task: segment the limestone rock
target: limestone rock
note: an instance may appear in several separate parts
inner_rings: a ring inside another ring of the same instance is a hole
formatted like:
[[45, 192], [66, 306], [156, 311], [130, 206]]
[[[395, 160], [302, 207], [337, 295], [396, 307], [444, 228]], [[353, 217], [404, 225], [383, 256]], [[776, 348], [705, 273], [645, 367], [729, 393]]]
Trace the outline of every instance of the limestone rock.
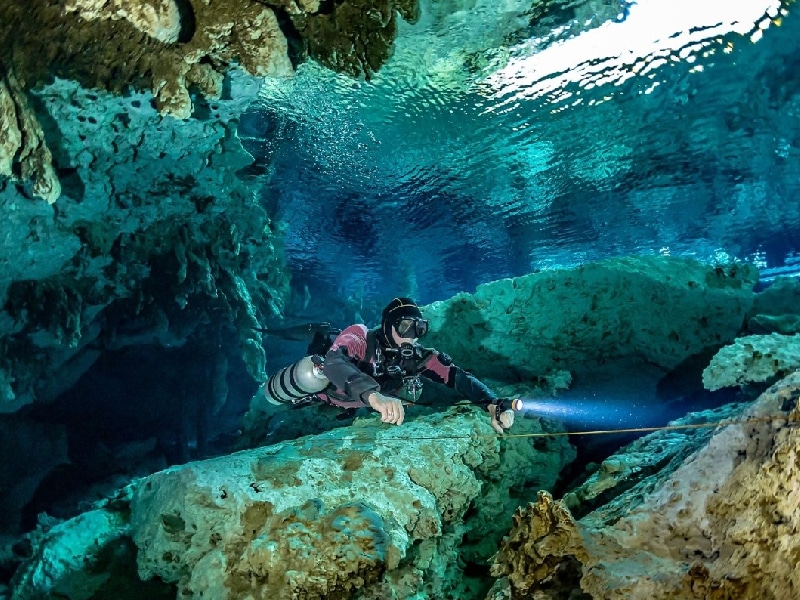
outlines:
[[122, 0], [68, 0], [64, 6], [65, 11], [78, 13], [84, 19], [88, 21], [96, 19], [124, 19], [128, 21], [135, 27], [157, 40], [166, 43], [173, 43], [178, 41], [181, 28], [180, 8], [175, 0], [154, 0], [135, 2], [126, 2]]
[[[3, 57], [0, 74], [0, 177], [14, 175], [32, 186], [32, 195], [54, 202], [62, 193], [48, 144], [40, 134], [45, 127], [25, 104], [25, 94], [39, 89], [55, 76], [76, 81], [89, 91], [123, 93], [148, 91], [160, 113], [185, 120], [199, 115], [197, 104], [222, 98], [225, 78], [234, 72], [258, 76], [292, 76], [295, 64], [311, 56], [328, 67], [360, 76], [374, 74], [390, 56], [399, 17], [413, 22], [419, 12], [417, 0], [350, 0], [332, 3], [320, 12], [320, 0], [278, 0], [269, 3], [246, 0], [72, 0], [60, 3], [27, 4], [23, 2], [0, 3], [0, 51]], [[301, 38], [292, 41], [292, 51], [283, 30]], [[61, 142], [56, 135], [47, 141], [54, 148]]]
[[[237, 178], [236, 171], [251, 163], [253, 158], [244, 150], [231, 122], [258, 96], [258, 81], [243, 75], [232, 75], [227, 83], [232, 98], [205, 106], [208, 119], [183, 122], [159, 115], [148, 92], [121, 98], [108, 92], [87, 91], [74, 82], [57, 79], [34, 95], [47, 116], [46, 121], [59, 130], [44, 133], [60, 137], [56, 159], [67, 176], [57, 212], [45, 203], [32, 202], [9, 187], [0, 201], [5, 216], [0, 257], [0, 326], [0, 368], [8, 385], [0, 389], [0, 412], [9, 412], [34, 400], [51, 401], [61, 388], [52, 381], [75, 381], [91, 364], [91, 347], [101, 335], [114, 347], [143, 341], [108, 327], [119, 320], [108, 313], [122, 309], [139, 327], [149, 323], [151, 340], [182, 344], [203, 316], [183, 309], [191, 297], [224, 306], [240, 334], [242, 353], [254, 378], [265, 380], [265, 354], [253, 341], [257, 333], [250, 329], [268, 315], [279, 313], [289, 276], [281, 273], [279, 252], [274, 243], [273, 225], [253, 195], [252, 183]], [[145, 281], [162, 274], [151, 269], [154, 260], [174, 275], [161, 300], [145, 300], [139, 296]], [[32, 344], [49, 358], [43, 361], [21, 344]]]
[[536, 502], [517, 509], [513, 517], [514, 525], [509, 536], [504, 539], [501, 549], [496, 556], [492, 571], [493, 576], [506, 576], [515, 597], [525, 597], [535, 590], [540, 592], [556, 587], [555, 594], [562, 592], [559, 580], [565, 574], [574, 574], [576, 563], [586, 563], [589, 558], [582, 539], [580, 529], [564, 505], [554, 501], [551, 495], [545, 492], [539, 492]]
[[758, 314], [750, 318], [748, 322], [748, 329], [755, 334], [779, 333], [785, 335], [791, 335], [796, 333], [800, 333], [800, 315], [792, 314], [784, 314], [779, 316]]
[[629, 491], [616, 500], [629, 509], [610, 520], [601, 509], [576, 521], [564, 507], [543, 502], [517, 514], [516, 524], [499, 554], [492, 572], [507, 576], [512, 597], [558, 598], [588, 595], [595, 600], [726, 599], [754, 600], [766, 597], [788, 600], [796, 596], [800, 578], [795, 567], [800, 513], [797, 509], [800, 474], [797, 396], [800, 391], [800, 373], [794, 373], [771, 387], [745, 411], [742, 418], [750, 420], [719, 427], [706, 446], [692, 454], [654, 489], [633, 503]]
[[413, 22], [418, 16], [418, 4], [416, 0], [345, 0], [329, 13], [296, 20], [297, 28], [307, 40], [310, 55], [324, 65], [336, 71], [369, 77], [375, 74], [391, 55], [393, 41], [397, 34], [398, 21], [400, 17]]
[[53, 165], [51, 152], [45, 140], [42, 128], [28, 100], [26, 93], [19, 84], [13, 70], [9, 69], [4, 72], [0, 70], [0, 177], [10, 177], [14, 175], [14, 164], [18, 165], [20, 178], [23, 182], [30, 183], [29, 195], [43, 199], [50, 203], [56, 202], [61, 193], [61, 187]]
[[480, 285], [474, 294], [459, 294], [450, 299], [424, 307], [425, 316], [431, 318], [430, 344], [447, 349], [457, 363], [473, 365], [477, 375], [489, 375], [511, 369], [524, 378], [542, 377], [552, 371], [567, 370], [584, 374], [616, 360], [653, 364], [668, 371], [696, 353], [732, 341], [742, 328], [745, 316], [753, 301], [753, 287], [757, 281], [756, 269], [746, 265], [710, 266], [688, 259], [664, 257], [633, 257], [607, 260], [568, 270], [554, 270]]
[[89, 600], [108, 581], [111, 574], [109, 559], [113, 560], [114, 554], [127, 553], [130, 561], [131, 549], [125, 548], [129, 530], [124, 514], [101, 509], [97, 509], [82, 514], [75, 518], [34, 534], [35, 556], [15, 574], [10, 600], [38, 600], [46, 598], [67, 598], [71, 600]]
[[[160, 112], [182, 119], [189, 119], [196, 110], [189, 91], [193, 87], [210, 99], [220, 98], [223, 91], [223, 80], [233, 66], [252, 75], [290, 75], [293, 71], [285, 40], [274, 11], [261, 3], [236, 0], [221, 2], [176, 2], [172, 0], [103, 1], [97, 0], [71, 0], [64, 5], [38, 5], [28, 9], [21, 3], [4, 3], [0, 8], [0, 48], [4, 56], [0, 89], [0, 109], [9, 137], [0, 150], [0, 176], [8, 176], [13, 165], [19, 165], [19, 179], [32, 182], [32, 195], [54, 202], [61, 192], [50, 149], [41, 133], [44, 128], [25, 101], [26, 95], [57, 75], [70, 78], [95, 91], [127, 92], [131, 89], [149, 90]], [[59, 135], [53, 135], [49, 145], [60, 145]]]
[[482, 523], [497, 521], [507, 503], [485, 498], [487, 480], [502, 476], [497, 489], [517, 485], [533, 471], [505, 453], [480, 412], [471, 410], [465, 415], [436, 415], [392, 429], [375, 425], [373, 419], [342, 434], [342, 430], [165, 471], [147, 478], [138, 485], [132, 504], [132, 529], [139, 551], [139, 572], [144, 579], [155, 576], [177, 584], [184, 595], [224, 598], [347, 598], [357, 588], [366, 597], [393, 598], [389, 589], [402, 583], [409, 597], [422, 590], [435, 571], [447, 571], [435, 548], [442, 540], [457, 541], [469, 526], [463, 522], [466, 511], [474, 505], [485, 514]]
[[281, 33], [274, 10], [263, 4], [241, 0], [178, 2], [171, 0], [138, 0], [133, 2], [85, 0], [72, 0], [64, 6], [42, 6], [26, 11], [14, 3], [0, 8], [3, 27], [15, 26], [14, 34], [0, 29], [0, 40], [20, 78], [24, 89], [36, 89], [51, 75], [52, 64], [63, 65], [58, 75], [78, 79], [83, 85], [101, 90], [121, 91], [132, 85], [135, 90], [152, 90], [164, 112], [184, 118], [190, 116], [191, 106], [188, 89], [195, 85], [209, 97], [218, 97], [222, 90], [213, 88], [234, 64], [252, 75], [288, 75], [292, 73], [285, 36]]
[[18, 126], [16, 103], [5, 77], [0, 79], [0, 177], [11, 177], [14, 158], [22, 143], [22, 136]]
[[767, 382], [786, 375], [800, 368], [800, 334], [789, 336], [774, 333], [770, 335], [756, 336], [749, 336], [737, 339], [734, 343], [723, 348], [717, 353], [703, 373], [703, 383], [706, 388], [713, 391], [724, 387], [744, 385], [749, 382]]
[[778, 333], [786, 335], [800, 333], [800, 279], [791, 277], [778, 277], [771, 285], [757, 295], [748, 317], [748, 331], [753, 334], [761, 334]]
[[[714, 432], [714, 428], [707, 425], [739, 419], [744, 408], [743, 404], [731, 404], [717, 408], [690, 414], [667, 424], [667, 428], [644, 436], [625, 446], [624, 450], [604, 460], [585, 481], [565, 494], [562, 500], [574, 517], [579, 518], [594, 510], [596, 519], [602, 514], [604, 522], [613, 522], [640, 503], [647, 495], [663, 485], [666, 478], [691, 455], [706, 445]], [[625, 499], [624, 504], [618, 499]]]
[[[73, 600], [90, 598], [120, 587], [119, 578], [135, 591], [162, 580], [177, 589], [178, 597], [229, 598], [358, 598], [376, 600], [421, 597], [475, 597], [461, 583], [464, 539], [481, 537], [484, 549], [467, 542], [471, 559], [489, 560], [506, 528], [505, 519], [517, 502], [511, 493], [528, 485], [552, 487], [565, 463], [575, 456], [565, 437], [548, 435], [554, 432], [537, 419], [519, 419], [514, 432], [542, 434], [538, 437], [502, 438], [492, 432], [484, 411], [471, 407], [454, 407], [451, 411], [408, 421], [401, 428], [381, 424], [373, 417], [335, 431], [172, 468], [134, 481], [102, 506], [33, 537], [34, 556], [19, 569], [13, 588], [13, 600], [31, 600], [58, 595]], [[126, 579], [135, 560], [142, 582]], [[111, 567], [97, 560], [110, 554], [117, 558]], [[155, 597], [127, 592], [126, 597]]]
[[793, 314], [800, 314], [800, 279], [793, 277], [777, 277], [774, 282], [758, 294], [753, 303], [753, 314], [768, 314], [772, 315]]

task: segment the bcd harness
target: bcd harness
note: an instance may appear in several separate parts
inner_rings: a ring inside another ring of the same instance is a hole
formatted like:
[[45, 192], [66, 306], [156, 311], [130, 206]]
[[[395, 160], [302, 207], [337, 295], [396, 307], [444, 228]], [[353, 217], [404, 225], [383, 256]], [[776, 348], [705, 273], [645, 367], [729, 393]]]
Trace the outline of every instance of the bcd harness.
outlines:
[[419, 373], [423, 364], [430, 356], [432, 351], [421, 346], [404, 343], [398, 348], [381, 348], [376, 339], [377, 330], [370, 330], [367, 334], [367, 345], [364, 358], [358, 365], [359, 369], [370, 374], [381, 386], [381, 391], [396, 392], [401, 388], [405, 389], [409, 402], [416, 403], [422, 391], [423, 383]]

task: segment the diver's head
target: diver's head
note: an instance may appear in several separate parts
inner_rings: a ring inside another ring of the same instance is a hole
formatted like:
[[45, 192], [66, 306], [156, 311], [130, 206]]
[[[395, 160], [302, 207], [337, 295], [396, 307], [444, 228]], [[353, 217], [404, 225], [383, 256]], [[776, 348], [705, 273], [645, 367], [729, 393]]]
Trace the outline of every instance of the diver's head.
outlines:
[[388, 347], [397, 348], [405, 343], [412, 344], [419, 338], [423, 337], [428, 332], [428, 321], [422, 318], [421, 310], [411, 298], [403, 297], [396, 297], [385, 307], [382, 313], [381, 331], [383, 340]]

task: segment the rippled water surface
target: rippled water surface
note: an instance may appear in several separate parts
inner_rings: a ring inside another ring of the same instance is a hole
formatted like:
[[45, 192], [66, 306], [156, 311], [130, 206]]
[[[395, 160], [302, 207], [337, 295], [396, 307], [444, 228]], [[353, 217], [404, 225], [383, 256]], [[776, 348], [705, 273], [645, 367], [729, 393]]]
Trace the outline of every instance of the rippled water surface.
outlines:
[[393, 59], [371, 81], [354, 81], [311, 64], [302, 66], [295, 79], [267, 81], [261, 105], [243, 120], [241, 134], [262, 163], [269, 163], [270, 183], [263, 191], [263, 200], [286, 225], [287, 249], [297, 288], [379, 300], [402, 291], [430, 303], [489, 280], [631, 253], [667, 253], [711, 260], [750, 259], [769, 269], [794, 269], [800, 249], [798, 186], [800, 171], [800, 60], [796, 52], [800, 17], [776, 0], [658, 0], [549, 3], [547, 12], [513, 0], [477, 2], [458, 12], [450, 2], [425, 3], [419, 23], [402, 27]]

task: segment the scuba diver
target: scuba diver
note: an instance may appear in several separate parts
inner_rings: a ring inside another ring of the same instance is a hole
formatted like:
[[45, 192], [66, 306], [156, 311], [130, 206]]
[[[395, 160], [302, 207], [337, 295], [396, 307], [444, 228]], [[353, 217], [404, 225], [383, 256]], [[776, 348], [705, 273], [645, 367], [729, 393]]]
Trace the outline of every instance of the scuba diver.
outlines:
[[454, 364], [449, 356], [434, 349], [424, 347], [417, 342], [428, 332], [428, 320], [422, 318], [421, 310], [411, 298], [397, 296], [384, 308], [380, 326], [371, 330], [362, 324], [354, 324], [338, 332], [327, 351], [317, 346], [323, 335], [319, 327], [313, 328], [315, 339], [309, 348], [310, 353], [316, 344], [319, 351], [274, 374], [264, 386], [264, 395], [270, 403], [300, 405], [319, 400], [346, 409], [369, 407], [380, 413], [382, 422], [398, 425], [403, 423], [405, 415], [404, 403], [416, 401], [421, 391], [423, 378], [445, 385], [488, 411], [492, 426], [499, 434], [513, 425], [514, 413], [508, 401], [499, 398], [484, 384], [471, 374]]

